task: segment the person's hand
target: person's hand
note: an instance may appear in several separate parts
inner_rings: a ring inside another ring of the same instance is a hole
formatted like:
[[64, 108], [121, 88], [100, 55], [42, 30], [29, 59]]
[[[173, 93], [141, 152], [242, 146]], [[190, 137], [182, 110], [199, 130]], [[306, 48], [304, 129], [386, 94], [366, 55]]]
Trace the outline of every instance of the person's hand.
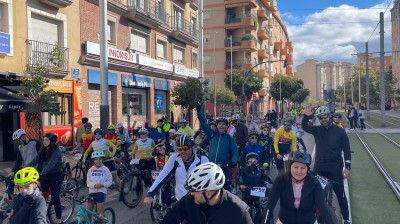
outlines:
[[11, 177], [14, 176], [14, 172], [10, 172], [7, 177]]
[[240, 189], [243, 191], [245, 191], [246, 187], [245, 185], [240, 185]]
[[350, 170], [348, 169], [344, 169], [343, 172], [343, 178], [346, 179], [350, 176]]
[[10, 212], [6, 212], [7, 218], [10, 219], [13, 214], [13, 211], [12, 208]]
[[312, 105], [311, 104], [305, 107], [304, 115], [305, 114], [307, 116], [311, 116], [313, 113], [312, 109], [313, 109]]
[[278, 154], [277, 153], [277, 158], [281, 160], [283, 157], [282, 155]]
[[103, 187], [103, 185], [99, 183], [98, 183], [94, 185], [94, 188], [97, 189]]
[[201, 109], [202, 107], [200, 103], [198, 105], [197, 103], [196, 110], [197, 112], [201, 112]]
[[34, 194], [30, 194], [32, 195], [27, 195], [23, 197], [25, 203], [31, 206], [35, 204], [36, 202], [37, 196]]
[[150, 207], [155, 205], [155, 202], [153, 198], [148, 196], [146, 198], [145, 196], [144, 203], [144, 204], [146, 208], [150, 208]]

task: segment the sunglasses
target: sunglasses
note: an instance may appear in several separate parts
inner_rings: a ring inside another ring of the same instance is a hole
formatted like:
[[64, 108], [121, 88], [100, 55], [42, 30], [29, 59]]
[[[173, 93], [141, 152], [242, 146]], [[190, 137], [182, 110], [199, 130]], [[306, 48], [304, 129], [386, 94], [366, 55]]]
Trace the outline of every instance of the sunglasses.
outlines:
[[115, 129], [108, 129], [108, 131], [113, 132], [111, 131], [115, 131]]
[[91, 130], [93, 128], [87, 128], [85, 129], [90, 129]]
[[263, 131], [268, 131], [268, 128], [264, 128]]
[[250, 139], [258, 139], [258, 137], [250, 137]]
[[288, 123], [284, 123], [284, 126], [290, 126], [292, 124]]
[[178, 146], [178, 151], [186, 151], [190, 150], [190, 147], [188, 146], [180, 146], [179, 148]]
[[103, 135], [99, 132], [96, 132], [93, 134], [98, 135]]
[[336, 119], [340, 117], [335, 116], [334, 118]]
[[318, 118], [319, 120], [326, 119], [329, 117], [325, 115], [323, 116], [319, 116]]

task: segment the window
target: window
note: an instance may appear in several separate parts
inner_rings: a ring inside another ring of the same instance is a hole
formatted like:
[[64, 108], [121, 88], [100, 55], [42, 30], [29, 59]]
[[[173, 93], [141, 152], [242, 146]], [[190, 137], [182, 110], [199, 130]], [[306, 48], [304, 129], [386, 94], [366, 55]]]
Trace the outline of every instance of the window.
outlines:
[[146, 90], [146, 89], [127, 88], [123, 88], [122, 97], [122, 114], [124, 115], [139, 116], [146, 116], [147, 109]]
[[191, 21], [191, 28], [190, 33], [195, 36], [197, 35], [197, 29], [196, 31], [197, 23], [197, 19], [194, 17], [192, 17], [190, 23]]
[[7, 28], [7, 20], [8, 20], [7, 18], [5, 8], [6, 10], [6, 5], [5, 5], [1, 3], [0, 4], [0, 32], [7, 32], [6, 26]]
[[167, 96], [166, 91], [159, 91], [155, 90], [154, 93], [154, 106], [155, 114], [160, 115], [165, 115], [167, 114], [166, 109], [166, 98]]
[[210, 56], [205, 56], [203, 57], [204, 65], [210, 65]]
[[182, 13], [183, 15], [182, 11], [176, 8], [175, 7], [173, 11], [174, 19], [174, 27], [175, 29], [179, 29], [183, 28], [183, 20]]
[[184, 49], [176, 46], [174, 46], [173, 51], [173, 56], [174, 62], [175, 62], [183, 64], [184, 62]]
[[167, 44], [166, 42], [161, 40], [157, 40], [157, 47], [156, 45], [157, 49], [156, 48], [157, 52], [157, 57], [165, 59], [167, 59]]
[[108, 20], [107, 23], [107, 38], [108, 44], [111, 44], [116, 45], [116, 38], [117, 40], [116, 35], [117, 35], [116, 32], [116, 23], [113, 21]]
[[205, 20], [210, 18], [211, 16], [211, 11], [209, 10], [204, 10], [203, 13], [203, 19]]
[[210, 41], [210, 36], [208, 33], [207, 35], [203, 35], [203, 39], [204, 43], [209, 43]]
[[137, 30], [132, 30], [131, 33], [131, 48], [137, 51], [148, 54], [149, 52], [149, 39], [150, 41], [149, 35], [141, 32], [135, 31]]
[[50, 44], [57, 44], [55, 43], [61, 44], [60, 40], [61, 40], [60, 34], [61, 22], [56, 20], [52, 19], [36, 14], [31, 13], [31, 17], [32, 33], [32, 38], [30, 39]]
[[193, 52], [192, 55], [192, 66], [193, 68], [197, 68], [198, 66], [198, 56], [197, 52]]
[[58, 100], [60, 106], [60, 110], [65, 112], [64, 114], [60, 115], [51, 115], [47, 112], [43, 112], [42, 115], [44, 126], [66, 126], [71, 125], [72, 106], [72, 98], [70, 94], [60, 94], [58, 95], [57, 96], [57, 102]]

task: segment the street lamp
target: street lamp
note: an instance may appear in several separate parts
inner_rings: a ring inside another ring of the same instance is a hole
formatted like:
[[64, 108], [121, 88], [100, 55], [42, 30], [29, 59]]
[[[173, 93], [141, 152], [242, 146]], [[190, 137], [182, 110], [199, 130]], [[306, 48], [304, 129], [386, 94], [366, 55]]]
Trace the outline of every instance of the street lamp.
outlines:
[[219, 32], [215, 31], [214, 32], [214, 118], [216, 118], [216, 60], [217, 62], [216, 57], [216, 34]]

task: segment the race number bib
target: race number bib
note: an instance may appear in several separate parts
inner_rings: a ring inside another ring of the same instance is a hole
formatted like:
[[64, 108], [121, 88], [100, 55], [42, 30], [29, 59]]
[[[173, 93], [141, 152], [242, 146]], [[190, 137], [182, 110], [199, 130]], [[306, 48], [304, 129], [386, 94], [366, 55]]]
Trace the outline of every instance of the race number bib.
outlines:
[[288, 161], [289, 154], [287, 154], [283, 156], [283, 161]]
[[130, 161], [130, 165], [139, 164], [140, 159], [133, 159]]
[[252, 196], [261, 197], [265, 197], [266, 191], [266, 187], [253, 187], [250, 192], [251, 197]]
[[99, 181], [103, 181], [105, 180], [106, 172], [105, 170], [92, 170], [91, 173], [91, 180]]
[[326, 185], [327, 187], [328, 182], [327, 178], [317, 175], [315, 176], [320, 183], [322, 188], [325, 189]]
[[157, 179], [160, 173], [160, 171], [151, 171], [152, 179], [155, 180]]

